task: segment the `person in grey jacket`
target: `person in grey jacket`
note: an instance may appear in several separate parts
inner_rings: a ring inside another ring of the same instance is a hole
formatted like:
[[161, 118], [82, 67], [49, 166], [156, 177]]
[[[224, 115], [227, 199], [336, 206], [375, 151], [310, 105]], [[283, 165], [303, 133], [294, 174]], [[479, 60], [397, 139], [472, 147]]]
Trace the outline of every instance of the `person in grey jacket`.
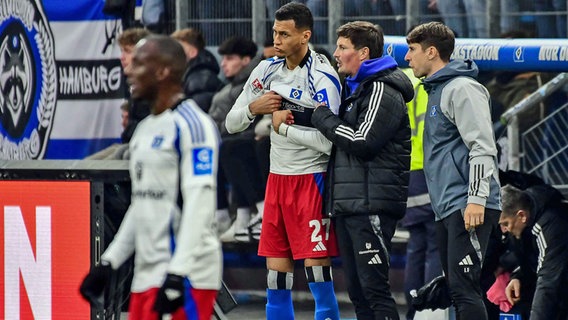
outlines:
[[488, 90], [475, 79], [478, 73], [477, 67], [473, 61], [449, 61], [455, 42], [454, 35], [450, 28], [439, 22], [431, 22], [418, 26], [409, 32], [406, 39], [410, 47], [405, 57], [417, 78], [422, 78], [429, 97], [424, 132], [424, 168], [431, 201], [436, 217], [441, 261], [459, 319], [464, 320], [472, 319], [481, 320], [487, 319], [480, 282], [485, 256], [491, 237], [499, 237], [498, 221], [500, 208], [500, 189], [496, 161], [497, 152], [491, 120]]
[[[239, 133], [229, 134], [225, 126], [225, 120], [227, 115], [243, 89], [248, 78], [253, 70], [260, 62], [260, 57], [256, 57], [258, 47], [251, 39], [241, 36], [233, 36], [224, 40], [218, 48], [218, 53], [222, 56], [221, 64], [222, 70], [229, 83], [213, 96], [209, 114], [215, 121], [221, 134], [222, 142], [220, 149], [220, 169], [218, 175], [218, 207], [216, 213], [219, 230], [222, 242], [232, 242], [236, 241], [249, 242], [253, 239], [259, 240], [264, 204], [264, 187], [260, 167], [257, 159], [255, 135], [253, 126]], [[237, 208], [236, 218], [232, 225], [229, 216], [227, 193], [225, 189], [226, 181], [231, 185], [232, 195]], [[257, 215], [251, 220], [250, 209], [256, 205]]]
[[346, 278], [348, 292], [358, 319], [399, 319], [388, 281], [389, 271], [389, 252], [397, 221], [404, 215], [407, 201], [411, 150], [409, 120], [405, 103], [413, 99], [414, 91], [411, 82], [402, 71], [398, 70], [396, 61], [390, 56], [382, 57], [384, 41], [382, 30], [369, 22], [354, 21], [337, 28], [337, 48], [334, 53], [341, 74], [346, 75], [339, 115], [335, 115], [330, 109], [322, 105], [318, 106], [311, 117], [312, 124], [326, 136], [333, 144], [327, 172], [324, 210], [333, 220]]

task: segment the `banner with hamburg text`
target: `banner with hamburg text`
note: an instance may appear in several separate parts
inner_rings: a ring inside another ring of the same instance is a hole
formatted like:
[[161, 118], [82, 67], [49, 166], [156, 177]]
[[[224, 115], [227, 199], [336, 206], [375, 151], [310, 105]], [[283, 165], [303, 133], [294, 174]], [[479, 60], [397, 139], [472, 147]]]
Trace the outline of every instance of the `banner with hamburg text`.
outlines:
[[120, 19], [102, 14], [103, 0], [1, 0], [0, 5], [0, 96], [0, 159], [81, 159], [120, 140], [120, 105], [124, 98], [124, 82], [120, 65], [120, 51], [116, 38], [121, 31]]

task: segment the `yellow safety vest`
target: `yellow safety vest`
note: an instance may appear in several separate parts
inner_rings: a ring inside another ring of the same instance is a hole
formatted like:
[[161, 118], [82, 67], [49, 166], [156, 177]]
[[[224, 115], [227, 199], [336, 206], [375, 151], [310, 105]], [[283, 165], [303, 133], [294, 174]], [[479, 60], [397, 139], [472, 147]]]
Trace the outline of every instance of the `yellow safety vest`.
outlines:
[[410, 79], [413, 85], [415, 93], [414, 99], [407, 103], [408, 113], [411, 131], [411, 145], [412, 149], [411, 154], [411, 165], [410, 170], [419, 170], [423, 169], [423, 160], [424, 156], [423, 151], [423, 141], [424, 121], [427, 107], [428, 95], [423, 86], [420, 79], [416, 78], [413, 74], [412, 69], [408, 68], [402, 70]]

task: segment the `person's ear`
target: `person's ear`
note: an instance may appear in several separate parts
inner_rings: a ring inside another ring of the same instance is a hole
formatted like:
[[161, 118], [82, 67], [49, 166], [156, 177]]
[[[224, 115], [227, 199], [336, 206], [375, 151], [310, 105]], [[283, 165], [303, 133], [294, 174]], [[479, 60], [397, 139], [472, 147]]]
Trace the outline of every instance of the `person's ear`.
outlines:
[[366, 60], [370, 58], [370, 51], [368, 47], [364, 47], [359, 50], [360, 60], [362, 61]]
[[161, 81], [168, 78], [170, 76], [171, 72], [171, 71], [170, 67], [162, 67], [157, 70], [156, 78]]
[[302, 44], [304, 45], [308, 43], [311, 37], [311, 31], [309, 30], [305, 30], [304, 32], [303, 30], [302, 39]]
[[437, 49], [433, 46], [431, 46], [426, 49], [426, 53], [428, 60], [433, 60], [436, 56], [438, 54]]
[[521, 219], [521, 222], [526, 223], [528, 220], [528, 212], [524, 210], [519, 210], [517, 214], [518, 214]]

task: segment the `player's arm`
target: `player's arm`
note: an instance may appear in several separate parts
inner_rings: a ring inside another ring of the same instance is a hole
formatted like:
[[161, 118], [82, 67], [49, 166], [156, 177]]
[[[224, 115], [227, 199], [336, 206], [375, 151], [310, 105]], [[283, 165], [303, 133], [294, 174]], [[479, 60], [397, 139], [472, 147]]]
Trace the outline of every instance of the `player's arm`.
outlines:
[[[331, 153], [332, 143], [326, 136], [319, 131], [299, 126], [293, 124], [293, 118], [290, 111], [282, 110], [273, 113], [273, 128], [279, 134], [287, 137], [287, 139], [294, 143], [329, 155]], [[341, 88], [338, 77], [334, 70], [329, 66], [320, 66], [322, 69], [316, 71], [316, 74], [320, 76], [315, 84], [316, 95], [313, 98], [313, 104], [321, 106], [330, 110], [333, 114], [337, 114], [341, 101], [340, 94]]]
[[198, 137], [192, 140], [190, 129], [180, 130], [180, 184], [183, 203], [181, 218], [177, 238], [176, 248], [167, 272], [174, 274], [191, 276], [205, 234], [212, 231], [212, 227], [216, 205], [216, 176], [218, 161], [218, 134], [212, 122], [202, 123], [200, 127], [191, 129], [199, 136], [205, 138], [201, 142]]
[[263, 71], [266, 67], [266, 62], [263, 61], [253, 70], [246, 83], [241, 93], [235, 102], [233, 106], [227, 115], [225, 122], [225, 126], [228, 132], [232, 134], [246, 130], [254, 120], [257, 115], [266, 114], [270, 114], [274, 111], [279, 109], [281, 104], [281, 97], [275, 93], [265, 89], [262, 81]]
[[[329, 155], [331, 153], [332, 143], [319, 131], [294, 125], [290, 124], [286, 124], [286, 120], [291, 114], [291, 110], [280, 110], [274, 112], [272, 117], [274, 130], [280, 135], [287, 137], [287, 139], [295, 144], [303, 146]], [[294, 120], [287, 120], [290, 122]]]
[[360, 104], [357, 124], [353, 126], [345, 122], [325, 108], [319, 107], [315, 110], [312, 116], [312, 122], [316, 128], [320, 131], [339, 148], [348, 153], [366, 160], [374, 158], [380, 152], [382, 148], [397, 132], [403, 121], [407, 121], [406, 106], [401, 97], [396, 97], [396, 95], [387, 95], [383, 93], [386, 88], [384, 84], [379, 82], [374, 84], [369, 93], [369, 103], [365, 105]]
[[101, 257], [101, 260], [110, 263], [111, 267], [116, 270], [134, 253], [135, 247], [135, 231], [137, 223], [134, 212], [131, 211], [131, 207], [129, 207], [117, 232], [112, 241]]

